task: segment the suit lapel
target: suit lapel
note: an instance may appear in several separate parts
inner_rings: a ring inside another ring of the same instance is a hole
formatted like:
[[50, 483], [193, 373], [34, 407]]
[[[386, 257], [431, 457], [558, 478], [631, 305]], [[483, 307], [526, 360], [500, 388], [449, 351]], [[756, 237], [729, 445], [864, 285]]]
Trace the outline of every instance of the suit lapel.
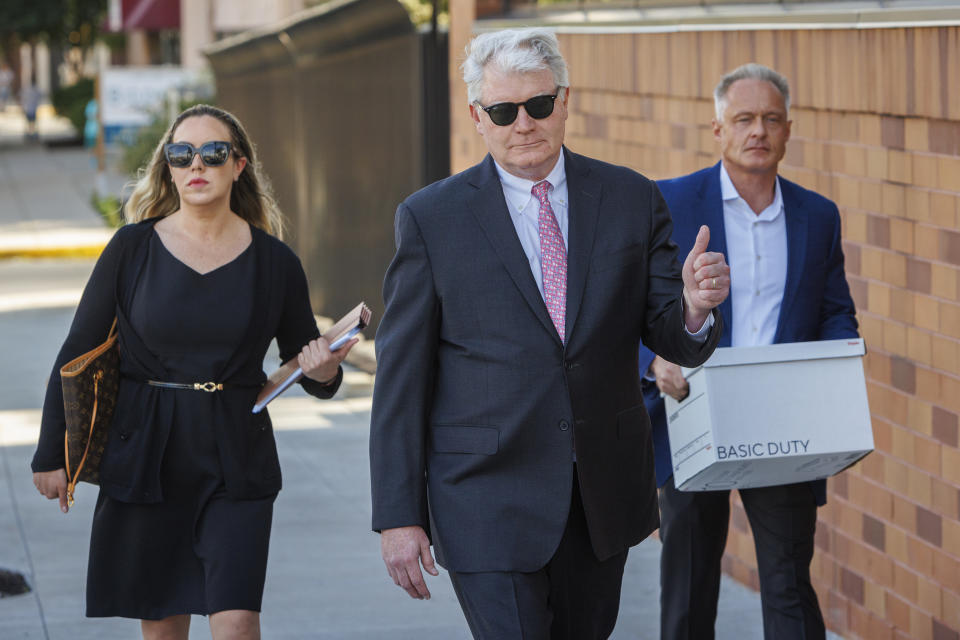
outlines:
[[780, 180], [786, 225], [788, 260], [787, 273], [774, 341], [775, 343], [780, 341], [785, 319], [794, 300], [803, 270], [808, 230], [808, 217], [791, 184], [785, 180]]
[[[710, 229], [710, 241], [708, 245], [709, 251], [722, 253], [729, 265], [729, 258], [726, 240], [723, 210], [723, 200], [720, 179], [720, 163], [718, 162], [713, 169], [706, 174], [706, 178], [701, 186], [699, 194], [701, 201], [700, 210], [704, 212], [702, 220]], [[720, 306], [720, 312], [724, 321], [724, 333], [719, 346], [729, 346], [732, 323], [732, 296], [728, 296]], [[692, 248], [699, 227], [693, 230], [690, 244]], [[678, 257], [681, 261], [685, 260], [686, 254]]]
[[476, 189], [469, 197], [469, 209], [477, 220], [484, 234], [522, 295], [537, 317], [559, 344], [560, 339], [546, 308], [506, 205], [501, 184], [494, 165], [493, 159], [488, 155], [469, 179], [469, 183]]
[[602, 184], [598, 178], [590, 175], [589, 167], [576, 155], [564, 148], [566, 173], [569, 203], [568, 212], [568, 258], [565, 324], [565, 333], [569, 344], [583, 298], [587, 273], [589, 268], [599, 212], [600, 197]]

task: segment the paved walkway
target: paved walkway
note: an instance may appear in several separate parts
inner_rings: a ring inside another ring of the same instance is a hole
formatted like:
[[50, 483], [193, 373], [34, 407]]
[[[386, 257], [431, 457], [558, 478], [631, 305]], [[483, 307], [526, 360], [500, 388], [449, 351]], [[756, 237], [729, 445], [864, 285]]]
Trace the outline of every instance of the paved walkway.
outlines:
[[27, 140], [25, 120], [18, 108], [9, 107], [0, 112], [0, 258], [27, 256], [97, 255], [112, 234], [92, 207], [91, 198], [95, 189], [119, 197], [127, 178], [113, 170], [97, 176], [95, 160], [91, 152], [81, 147], [65, 147], [47, 146], [52, 142], [63, 139], [70, 132], [70, 125], [62, 119], [48, 115], [38, 119], [40, 136], [38, 140]]
[[[264, 638], [457, 640], [470, 637], [446, 577], [429, 580], [435, 598], [428, 602], [412, 601], [388, 579], [380, 559], [378, 537], [369, 531], [370, 505], [367, 454], [371, 375], [352, 369], [342, 392], [333, 401], [320, 401], [292, 392], [271, 406], [286, 484], [277, 501], [263, 616]], [[0, 566], [25, 573], [35, 589], [30, 594], [0, 599], [0, 638], [102, 640], [138, 637], [137, 622], [116, 619], [90, 620], [83, 617], [84, 580], [90, 521], [97, 490], [87, 484], [78, 489], [76, 506], [66, 516], [34, 491], [28, 467], [38, 433], [39, 413], [49, 369], [69, 325], [77, 299], [93, 265], [92, 259], [26, 259], [22, 257], [0, 260], [0, 484]], [[18, 144], [0, 147], [0, 245], [25, 229], [39, 238], [85, 238], [84, 233], [110, 235], [88, 204], [95, 172], [87, 151]], [[648, 540], [631, 551], [625, 575], [621, 612], [614, 640], [658, 637], [658, 541]], [[762, 638], [758, 595], [725, 577], [722, 586], [717, 638], [748, 640]], [[195, 617], [191, 638], [209, 637], [204, 620]]]
[[[72, 123], [67, 119], [57, 115], [50, 104], [44, 103], [39, 106], [37, 113], [37, 136], [44, 141], [62, 140], [75, 137], [75, 133]], [[14, 102], [10, 102], [0, 109], [0, 145], [18, 145], [23, 143], [27, 137], [28, 127], [26, 119], [20, 107]]]

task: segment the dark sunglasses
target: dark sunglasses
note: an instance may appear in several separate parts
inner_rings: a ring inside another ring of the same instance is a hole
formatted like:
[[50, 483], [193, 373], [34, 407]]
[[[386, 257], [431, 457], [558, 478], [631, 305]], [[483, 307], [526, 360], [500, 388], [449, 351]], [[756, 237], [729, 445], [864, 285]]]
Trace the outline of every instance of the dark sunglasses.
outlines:
[[549, 117], [554, 109], [555, 101], [559, 94], [561, 88], [557, 87], [556, 93], [549, 95], [543, 95], [532, 97], [524, 102], [516, 103], [504, 102], [491, 105], [486, 107], [477, 102], [478, 106], [487, 113], [494, 124], [500, 126], [507, 126], [512, 124], [517, 118], [520, 106], [522, 106], [530, 117], [536, 119], [543, 119]]
[[220, 141], [212, 141], [202, 144], [198, 149], [187, 143], [169, 143], [164, 145], [164, 153], [169, 166], [177, 168], [185, 168], [192, 164], [194, 156], [199, 153], [202, 163], [209, 167], [216, 167], [224, 165], [229, 157], [231, 150], [231, 143]]

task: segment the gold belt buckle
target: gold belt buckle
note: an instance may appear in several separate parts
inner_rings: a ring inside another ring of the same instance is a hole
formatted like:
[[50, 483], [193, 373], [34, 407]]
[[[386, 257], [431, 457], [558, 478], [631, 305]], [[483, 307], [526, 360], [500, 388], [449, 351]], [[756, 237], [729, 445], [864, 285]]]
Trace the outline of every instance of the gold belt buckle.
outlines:
[[217, 383], [210, 381], [202, 383], [194, 383], [193, 388], [199, 391], [211, 392], [219, 391], [223, 389], [222, 383]]

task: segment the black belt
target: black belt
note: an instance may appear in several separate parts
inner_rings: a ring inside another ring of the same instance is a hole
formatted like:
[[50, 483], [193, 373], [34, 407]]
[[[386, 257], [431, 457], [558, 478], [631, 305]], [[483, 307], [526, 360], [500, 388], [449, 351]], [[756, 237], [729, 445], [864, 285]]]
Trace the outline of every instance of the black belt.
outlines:
[[147, 380], [146, 383], [151, 386], [174, 389], [180, 389], [209, 392], [211, 393], [224, 390], [225, 384], [208, 381], [210, 382], [181, 383], [154, 381], [156, 380]]

